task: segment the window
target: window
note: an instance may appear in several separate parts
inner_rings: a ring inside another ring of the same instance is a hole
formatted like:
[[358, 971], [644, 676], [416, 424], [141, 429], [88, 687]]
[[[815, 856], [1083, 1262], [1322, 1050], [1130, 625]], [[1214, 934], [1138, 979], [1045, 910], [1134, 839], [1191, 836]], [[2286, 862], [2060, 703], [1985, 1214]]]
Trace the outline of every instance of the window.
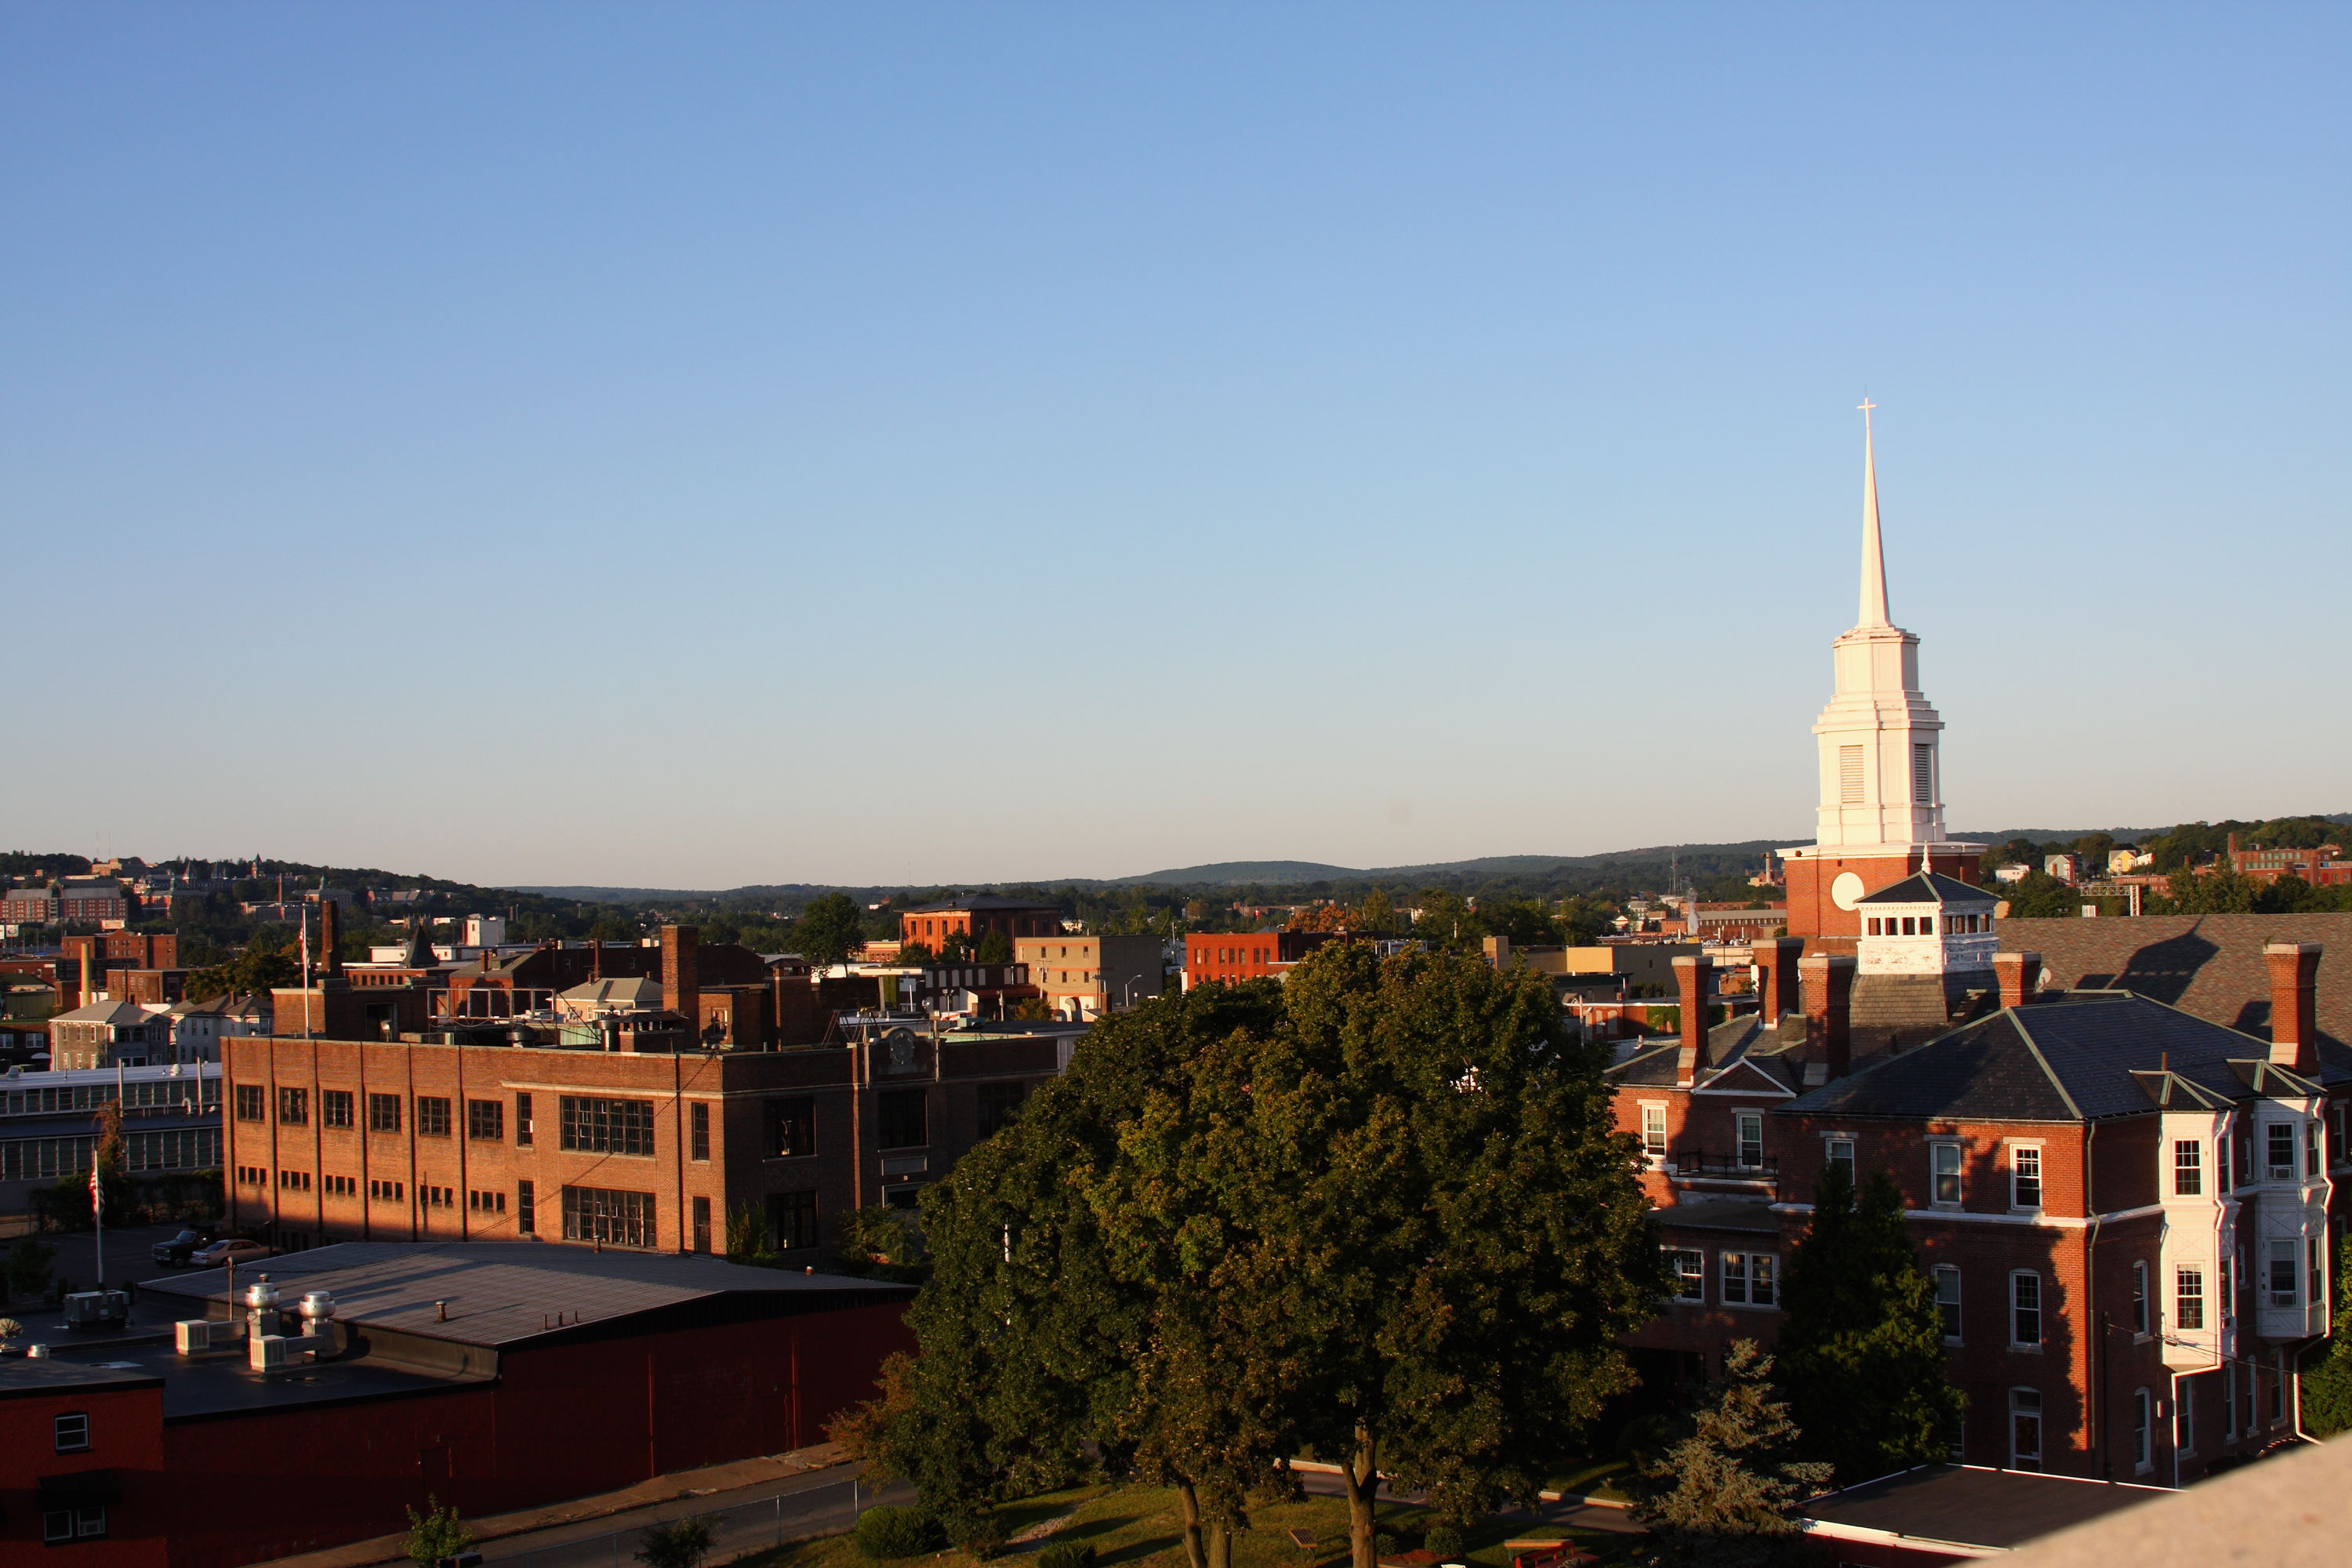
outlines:
[[2235, 1310], [2232, 1289], [2232, 1260], [2225, 1250], [2218, 1261], [2217, 1298], [2221, 1317], [2225, 1322], [2233, 1317]]
[[[559, 1099], [560, 1146], [567, 1151], [650, 1156], [653, 1152], [653, 1101], [646, 1100], [563, 1096]], [[570, 1210], [567, 1206], [567, 1237], [570, 1229]], [[566, 1189], [568, 1205], [572, 1189]]]
[[1959, 1268], [1950, 1266], [1938, 1266], [1932, 1272], [1936, 1300], [1943, 1337], [1948, 1343], [1959, 1344], [1962, 1337], [1961, 1298], [1961, 1278]]
[[1962, 1202], [1962, 1146], [1954, 1142], [1940, 1142], [1931, 1145], [1932, 1201], [1937, 1205], [1956, 1207]]
[[2133, 1455], [2136, 1472], [2145, 1472], [2153, 1469], [2152, 1436], [2150, 1428], [2151, 1403], [2149, 1393], [2145, 1387], [2133, 1391]]
[[2201, 1268], [2181, 1267], [2176, 1269], [2176, 1308], [2174, 1320], [2176, 1327], [2183, 1331], [2200, 1330], [2204, 1327], [2204, 1281]]
[[89, 1421], [87, 1413], [68, 1413], [57, 1415], [53, 1422], [56, 1451], [61, 1453], [82, 1451], [90, 1447]]
[[2275, 1239], [2269, 1244], [2270, 1255], [2269, 1279], [2270, 1305], [2273, 1308], [2294, 1308], [2299, 1304], [2298, 1261], [2298, 1243], [2293, 1239]]
[[401, 1129], [401, 1100], [397, 1095], [371, 1093], [368, 1097], [370, 1131], [397, 1133]]
[[566, 1186], [562, 1189], [564, 1239], [573, 1241], [593, 1241], [620, 1247], [651, 1247], [656, 1245], [654, 1194]]
[[282, 1125], [299, 1126], [308, 1124], [308, 1090], [298, 1088], [280, 1088], [278, 1098], [278, 1121]]
[[817, 1194], [812, 1191], [769, 1194], [767, 1201], [769, 1228], [776, 1249], [782, 1251], [813, 1247], [818, 1244]]
[[[709, 1107], [707, 1103], [698, 1102], [689, 1107], [690, 1158], [698, 1162], [708, 1162], [710, 1157], [710, 1128]], [[708, 1200], [696, 1200], [707, 1205]]]
[[2286, 1354], [2284, 1351], [2274, 1352], [2273, 1376], [2270, 1383], [2269, 1419], [2274, 1424], [2282, 1421], [2284, 1416], [2284, 1393], [2288, 1377]]
[[1916, 744], [1914, 748], [1913, 769], [1914, 803], [1927, 804], [1933, 801], [1934, 749], [1932, 744]]
[[1840, 800], [1842, 805], [1858, 805], [1864, 803], [1864, 747], [1860, 745], [1843, 745], [1838, 750]]
[[349, 1090], [321, 1090], [320, 1098], [320, 1120], [321, 1127], [349, 1130], [353, 1124], [353, 1096]]
[[2316, 1176], [2320, 1173], [2323, 1137], [2322, 1124], [2315, 1121], [2307, 1125], [2305, 1140], [2305, 1175]]
[[515, 1095], [515, 1111], [516, 1146], [528, 1147], [533, 1144], [532, 1096], [527, 1092], [520, 1092]]
[[1664, 1252], [1669, 1272], [1674, 1283], [1670, 1300], [1685, 1302], [1703, 1302], [1705, 1298], [1703, 1253], [1697, 1249], [1666, 1248]]
[[878, 1146], [885, 1149], [921, 1147], [928, 1145], [927, 1115], [929, 1093], [922, 1089], [885, 1090], [878, 1095]]
[[240, 1084], [236, 1087], [236, 1119], [241, 1121], [258, 1122], [265, 1121], [265, 1093], [261, 1085]]
[[2042, 1437], [2041, 1426], [2042, 1401], [2038, 1390], [2016, 1387], [2011, 1391], [2011, 1467], [2021, 1470], [2039, 1470], [2041, 1467]]
[[1776, 1256], [1769, 1254], [1747, 1254], [1727, 1252], [1721, 1255], [1721, 1299], [1724, 1303], [1771, 1307], [1776, 1301]]
[[2011, 1207], [2020, 1210], [2040, 1210], [2042, 1201], [2042, 1148], [2038, 1145], [2012, 1145], [2011, 1152], [2012, 1188]]
[[710, 1201], [708, 1196], [697, 1195], [692, 1200], [692, 1250], [700, 1254], [709, 1254], [711, 1249], [711, 1213]]
[[423, 1189], [423, 1195], [425, 1205], [430, 1207], [455, 1208], [454, 1189], [435, 1185], [429, 1185]]
[[535, 1235], [535, 1185], [530, 1179], [518, 1182], [517, 1195], [517, 1224], [519, 1235]]
[[2174, 1415], [2175, 1421], [2174, 1446], [2179, 1452], [2188, 1454], [2195, 1452], [2194, 1411], [2197, 1380], [2192, 1378], [2176, 1384], [2178, 1393]]
[[979, 1138], [985, 1139], [1014, 1121], [1025, 1099], [1026, 1084], [1017, 1081], [1007, 1083], [983, 1083], [978, 1087], [976, 1131]]
[[1931, 936], [1935, 934], [1935, 917], [1928, 916], [1919, 918], [1919, 935]]
[[1879, 936], [1885, 933], [1882, 929], [1882, 918], [1874, 916], [1867, 919], [1866, 929], [1866, 934], [1873, 936]]
[[1842, 1170], [1851, 1184], [1855, 1174], [1855, 1148], [1853, 1140], [1844, 1138], [1832, 1138], [1826, 1143], [1826, 1154], [1829, 1166]]
[[2271, 1181], [2285, 1182], [2294, 1180], [2295, 1173], [2295, 1133], [2292, 1123], [2275, 1122], [2268, 1126], [2267, 1159], [2268, 1175]]
[[1643, 1135], [1644, 1153], [1652, 1159], [1663, 1159], [1666, 1152], [1667, 1128], [1667, 1113], [1664, 1104], [1646, 1103], [1643, 1107]]
[[495, 1100], [469, 1100], [467, 1103], [467, 1137], [472, 1141], [504, 1142], [504, 1103]]
[[2019, 1271], [2011, 1275], [2012, 1345], [2020, 1347], [2039, 1347], [2042, 1342], [2041, 1281], [2038, 1274], [2029, 1271]]
[[72, 1508], [43, 1510], [43, 1542], [51, 1544], [68, 1542], [75, 1540], [102, 1539], [108, 1535], [106, 1510], [102, 1504]]
[[767, 1158], [795, 1158], [815, 1154], [814, 1097], [800, 1096], [763, 1100], [763, 1149]]
[[2322, 1258], [2322, 1244], [2320, 1238], [2315, 1236], [2308, 1238], [2305, 1277], [2307, 1283], [2308, 1304], [2315, 1306], [2321, 1304], [2326, 1282]]
[[1907, 936], [1916, 935], [1916, 917], [1903, 917], [1901, 921], [1901, 934]]
[[2201, 1143], [2194, 1140], [2176, 1141], [2173, 1146], [2173, 1184], [2176, 1195], [2199, 1195], [2201, 1192]]
[[2254, 1168], [2252, 1138], [2250, 1132], [2238, 1140], [2239, 1163], [2238, 1178], [2241, 1184], [2252, 1180]]
[[2148, 1270], [2146, 1262], [2135, 1262], [2132, 1267], [2129, 1314], [2131, 1327], [2135, 1334], [2144, 1336], [2149, 1331]]
[[416, 1136], [448, 1137], [451, 1131], [451, 1102], [447, 1098], [418, 1096], [415, 1103], [415, 1128]]
[[369, 1183], [369, 1196], [372, 1201], [399, 1202], [405, 1200], [404, 1184], [394, 1181], [371, 1179]]
[[1741, 1168], [1749, 1169], [1760, 1168], [1762, 1162], [1762, 1117], [1759, 1111], [1742, 1111], [1735, 1113], [1735, 1123], [1738, 1146], [1737, 1162]]

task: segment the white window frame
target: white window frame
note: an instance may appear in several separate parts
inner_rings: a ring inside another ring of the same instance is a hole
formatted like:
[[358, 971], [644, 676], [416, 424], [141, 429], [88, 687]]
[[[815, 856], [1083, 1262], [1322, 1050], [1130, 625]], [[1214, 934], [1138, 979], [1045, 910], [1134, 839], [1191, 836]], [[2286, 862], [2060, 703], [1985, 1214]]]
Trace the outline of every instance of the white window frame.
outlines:
[[[1950, 1331], [1942, 1334], [1943, 1342], [1949, 1347], [1962, 1345], [1964, 1321], [1961, 1270], [1955, 1265], [1938, 1264], [1929, 1271], [1940, 1323], [1945, 1305], [1953, 1308], [1953, 1321]], [[1948, 1276], [1950, 1283], [1950, 1296], [1948, 1303], [1943, 1290]]]
[[2153, 1436], [2154, 1404], [2149, 1389], [2140, 1386], [2133, 1391], [2133, 1462], [2136, 1475], [2150, 1473], [2154, 1468], [2154, 1446]]
[[2194, 1425], [2194, 1408], [2197, 1380], [2193, 1377], [2178, 1382], [2176, 1403], [2173, 1418], [2174, 1427], [2173, 1444], [2177, 1455], [2193, 1455], [2197, 1452]]
[[[2180, 1263], [2175, 1266], [2175, 1286], [2171, 1321], [2180, 1331], [2202, 1332], [2206, 1326], [2206, 1297], [2204, 1288], [2204, 1270], [2201, 1264]], [[2193, 1304], [2196, 1322], [2189, 1322]]]
[[[1726, 1250], [1718, 1253], [1718, 1303], [1723, 1306], [1759, 1310], [1780, 1311], [1778, 1254]], [[1736, 1283], [1739, 1294], [1735, 1297], [1731, 1292]], [[1759, 1300], [1759, 1293], [1768, 1298]]]
[[[2038, 1271], [2031, 1269], [2011, 1270], [2007, 1306], [2009, 1317], [2007, 1328], [2008, 1342], [2011, 1350], [2039, 1354], [2046, 1340], [2046, 1302], [2042, 1279]], [[2019, 1338], [2020, 1314], [2028, 1310], [2032, 1311], [2036, 1337], [2030, 1342]], [[2021, 1303], [2020, 1284], [2027, 1279], [2032, 1282], [2033, 1305], [2029, 1309]]]
[[[1738, 1169], [1745, 1171], [1760, 1171], [1763, 1167], [1763, 1114], [1761, 1110], [1743, 1110], [1734, 1111], [1734, 1160]], [[1751, 1128], [1754, 1134], [1754, 1160], [1750, 1162], [1748, 1152]]]
[[[2293, 1122], [2282, 1121], [2264, 1122], [2263, 1163], [2262, 1166], [2266, 1179], [2274, 1182], [2294, 1182], [2300, 1163], [2296, 1147], [2296, 1129]], [[2280, 1132], [2285, 1133], [2286, 1162], [2283, 1166], [2273, 1156], [2280, 1142]]]
[[[2278, 1310], [2293, 1310], [2304, 1306], [2302, 1239], [2298, 1237], [2268, 1238], [2268, 1257], [2260, 1288], [2266, 1306]], [[2284, 1293], [2278, 1289], [2279, 1266], [2282, 1261], [2286, 1264], [2292, 1284]]]
[[[1930, 1205], [1937, 1209], [1957, 1210], [1963, 1206], [1965, 1196], [1965, 1152], [1962, 1143], [1957, 1140], [1942, 1139], [1930, 1142]], [[1943, 1195], [1941, 1184], [1948, 1175], [1950, 1180], [1953, 1194], [1948, 1200]], [[1937, 1167], [1948, 1151], [1952, 1169], [1948, 1173]]]
[[[2171, 1141], [2172, 1161], [2172, 1196], [2202, 1196], [2202, 1141], [2195, 1139], [2177, 1139]], [[2182, 1185], [2185, 1177], [2188, 1184]]]
[[76, 1411], [58, 1414], [53, 1419], [53, 1435], [54, 1451], [59, 1454], [87, 1452], [92, 1447], [90, 1420], [88, 1413]]
[[1849, 1179], [1858, 1186], [1858, 1161], [1855, 1139], [1849, 1133], [1828, 1133], [1823, 1136], [1823, 1155], [1824, 1170], [1840, 1163], [1844, 1165]]
[[2149, 1337], [2154, 1316], [2150, 1298], [2150, 1279], [2148, 1264], [2144, 1260], [2136, 1260], [2131, 1267], [2131, 1291], [2129, 1299], [2131, 1327], [2137, 1340], [2144, 1341]]
[[[1668, 1246], [1662, 1249], [1665, 1252], [1671, 1286], [1669, 1302], [1703, 1305], [1706, 1300], [1705, 1253], [1703, 1248]], [[1696, 1261], [1696, 1268], [1686, 1274], [1681, 1267], [1685, 1259]]]
[[[2045, 1146], [2042, 1141], [2011, 1142], [2007, 1145], [2009, 1156], [2010, 1206], [2012, 1213], [2042, 1213], [2046, 1203], [2047, 1169], [2044, 1157]], [[2021, 1165], [2021, 1157], [2031, 1155], [2034, 1201], [2029, 1204], [2021, 1201], [2021, 1184], [2024, 1179]]]
[[1643, 1120], [1643, 1148], [1645, 1158], [1654, 1166], [1663, 1163], [1668, 1150], [1667, 1103], [1662, 1100], [1643, 1100], [1640, 1104]]

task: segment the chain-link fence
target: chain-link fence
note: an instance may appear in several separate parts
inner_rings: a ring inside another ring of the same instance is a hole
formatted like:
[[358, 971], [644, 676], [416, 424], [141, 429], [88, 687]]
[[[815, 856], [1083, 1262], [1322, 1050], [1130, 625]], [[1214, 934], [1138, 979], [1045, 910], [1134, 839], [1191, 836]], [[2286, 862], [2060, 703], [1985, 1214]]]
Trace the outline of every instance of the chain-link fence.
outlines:
[[710, 1563], [721, 1563], [795, 1540], [849, 1530], [864, 1508], [898, 1500], [903, 1487], [879, 1492], [855, 1479], [761, 1496], [735, 1498], [719, 1506], [696, 1506], [700, 1500], [684, 1500], [637, 1517], [628, 1527], [541, 1545], [525, 1545], [530, 1539], [546, 1540], [543, 1531], [508, 1542], [488, 1542], [479, 1546], [485, 1563], [515, 1568], [633, 1568], [649, 1529], [698, 1519], [710, 1531]]

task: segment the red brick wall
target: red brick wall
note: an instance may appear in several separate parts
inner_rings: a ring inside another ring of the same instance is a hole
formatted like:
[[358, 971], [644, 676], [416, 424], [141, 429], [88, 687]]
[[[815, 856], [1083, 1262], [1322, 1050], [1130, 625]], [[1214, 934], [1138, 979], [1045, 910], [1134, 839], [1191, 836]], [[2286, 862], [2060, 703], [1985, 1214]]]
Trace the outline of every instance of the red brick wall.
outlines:
[[[112, 1470], [121, 1489], [121, 1502], [108, 1507], [108, 1538], [62, 1548], [61, 1560], [97, 1568], [159, 1568], [166, 1562], [164, 1533], [175, 1521], [163, 1461], [161, 1386], [100, 1386], [55, 1394], [29, 1393], [0, 1399], [0, 1560], [15, 1563], [43, 1562], [43, 1519], [37, 1505], [37, 1478], [94, 1470]], [[55, 1451], [55, 1418], [77, 1411], [89, 1416], [89, 1449], [61, 1454]]]
[[[1810, 938], [1855, 939], [1861, 935], [1861, 914], [1839, 909], [1832, 898], [1831, 888], [1841, 872], [1853, 871], [1864, 881], [1865, 894], [1880, 890], [1915, 873], [1920, 868], [1918, 852], [1876, 857], [1858, 855], [1841, 856], [1832, 849], [1823, 858], [1793, 858], [1784, 861], [1788, 900], [1788, 935]], [[1975, 857], [1940, 854], [1933, 857], [1928, 868], [1974, 885], [1979, 880]], [[1809, 942], [1808, 953], [1817, 950]]]

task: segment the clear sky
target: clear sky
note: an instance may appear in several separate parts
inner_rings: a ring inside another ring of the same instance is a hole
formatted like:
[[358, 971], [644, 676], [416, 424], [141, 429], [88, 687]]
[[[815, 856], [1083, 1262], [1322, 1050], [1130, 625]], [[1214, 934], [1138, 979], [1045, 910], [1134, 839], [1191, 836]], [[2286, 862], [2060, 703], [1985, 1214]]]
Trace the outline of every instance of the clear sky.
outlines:
[[0, 5], [0, 483], [8, 593], [6, 847], [305, 858], [505, 882], [675, 885], [1116, 876], [1209, 860], [1292, 857], [1360, 866], [1811, 834], [1814, 716], [1831, 689], [1830, 639], [1854, 621], [1864, 394], [1876, 417], [1894, 619], [1920, 634], [1955, 828], [2106, 825], [2350, 808], [2352, 8], [2327, 6], [108, 5]]

